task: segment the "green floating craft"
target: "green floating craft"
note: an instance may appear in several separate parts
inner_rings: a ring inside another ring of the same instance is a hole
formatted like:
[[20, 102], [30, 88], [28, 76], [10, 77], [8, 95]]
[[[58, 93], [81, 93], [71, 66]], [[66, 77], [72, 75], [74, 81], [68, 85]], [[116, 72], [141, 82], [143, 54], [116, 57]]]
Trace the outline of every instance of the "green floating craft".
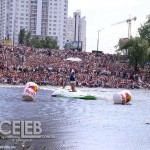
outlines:
[[96, 98], [97, 97], [93, 95], [85, 92], [83, 92], [79, 90], [78, 90], [75, 92], [71, 92], [71, 90], [70, 86], [66, 86], [63, 90], [63, 88], [59, 88], [55, 90], [52, 94], [53, 97], [57, 97], [70, 98], [80, 99], [91, 100], [95, 100]]

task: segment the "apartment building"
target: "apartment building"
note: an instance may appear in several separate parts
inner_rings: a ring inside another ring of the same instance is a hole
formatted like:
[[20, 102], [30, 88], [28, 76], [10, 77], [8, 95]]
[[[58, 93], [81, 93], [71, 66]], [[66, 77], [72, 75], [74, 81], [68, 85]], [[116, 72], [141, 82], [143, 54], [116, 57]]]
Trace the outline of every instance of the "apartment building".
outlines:
[[67, 23], [68, 7], [68, 0], [0, 0], [0, 39], [8, 39], [12, 40], [13, 44], [16, 45], [18, 44], [18, 37], [20, 30], [24, 28], [26, 31], [30, 31], [32, 35], [43, 36], [41, 37], [49, 36], [57, 40], [60, 49], [63, 49], [66, 42], [66, 27]]
[[73, 17], [69, 17], [67, 21], [67, 41], [70, 42], [74, 42], [76, 41], [77, 43], [80, 42], [82, 43], [82, 51], [86, 51], [86, 22], [85, 17], [81, 17], [81, 11], [77, 10], [77, 11], [73, 13]]

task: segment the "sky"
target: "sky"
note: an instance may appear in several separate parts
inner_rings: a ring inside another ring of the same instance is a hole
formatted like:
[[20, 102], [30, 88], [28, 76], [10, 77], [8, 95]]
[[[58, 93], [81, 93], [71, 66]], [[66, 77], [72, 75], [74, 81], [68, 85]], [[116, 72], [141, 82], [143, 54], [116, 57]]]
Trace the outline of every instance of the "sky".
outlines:
[[[87, 52], [91, 52], [93, 50], [97, 50], [98, 29], [99, 31], [100, 29], [99, 36], [99, 51], [103, 51], [105, 53], [111, 53], [111, 54], [115, 53], [115, 46], [117, 45], [120, 38], [124, 38], [128, 37], [128, 24], [125, 20], [130, 19], [137, 17], [136, 21], [132, 20], [131, 23], [131, 34], [133, 37], [138, 36], [138, 28], [142, 25], [147, 21], [146, 17], [150, 14], [150, 0], [68, 0], [68, 18], [69, 16], [73, 17], [73, 13], [77, 10], [81, 10], [81, 17], [85, 16], [87, 24], [86, 29], [86, 50]], [[122, 23], [115, 25], [111, 25], [119, 22], [123, 22]]]

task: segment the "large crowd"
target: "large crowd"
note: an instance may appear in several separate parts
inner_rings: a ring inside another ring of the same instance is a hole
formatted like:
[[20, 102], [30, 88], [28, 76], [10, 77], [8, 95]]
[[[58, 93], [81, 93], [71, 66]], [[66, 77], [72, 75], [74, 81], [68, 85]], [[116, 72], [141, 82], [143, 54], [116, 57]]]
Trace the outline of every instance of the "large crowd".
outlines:
[[[135, 72], [133, 67], [129, 67], [127, 61], [125, 57], [113, 54], [103, 54], [88, 52], [83, 52], [68, 50], [39, 49], [35, 48], [31, 48], [24, 46], [7, 46], [3, 45], [0, 49], [0, 84], [11, 84], [16, 85], [25, 84], [31, 80], [39, 85], [44, 85], [61, 86], [65, 84], [69, 84], [69, 73], [72, 68], [76, 71], [77, 86], [95, 87], [114, 88], [145, 88], [150, 89], [150, 67], [146, 66], [143, 68], [139, 68], [139, 72]], [[65, 60], [71, 57], [78, 57], [83, 61], [71, 61]]]

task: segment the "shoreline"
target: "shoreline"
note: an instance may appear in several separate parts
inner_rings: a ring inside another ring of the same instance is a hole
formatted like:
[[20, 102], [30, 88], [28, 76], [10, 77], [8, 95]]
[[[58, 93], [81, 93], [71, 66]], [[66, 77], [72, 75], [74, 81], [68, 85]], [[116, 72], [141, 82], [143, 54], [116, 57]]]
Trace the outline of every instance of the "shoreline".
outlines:
[[[138, 90], [142, 91], [142, 90], [146, 91], [150, 91], [150, 89], [146, 88], [142, 88], [138, 89], [134, 88], [136, 89], [119, 88], [110, 88], [96, 87], [87, 87], [81, 86], [83, 87], [75, 87], [78, 89], [82, 89], [86, 90], [87, 88], [87, 90], [92, 89], [99, 89], [104, 90], [102, 89], [107, 90], [105, 89], [109, 90], [113, 89], [114, 90], [132, 90], [130, 91], [135, 90], [133, 91], [137, 90], [140, 91]], [[39, 89], [45, 90], [49, 90], [56, 89], [61, 87], [63, 86], [59, 86], [45, 85], [38, 85], [39, 87]], [[5, 84], [0, 84], [0, 87], [21, 87], [23, 88], [27, 85], [19, 85]]]

